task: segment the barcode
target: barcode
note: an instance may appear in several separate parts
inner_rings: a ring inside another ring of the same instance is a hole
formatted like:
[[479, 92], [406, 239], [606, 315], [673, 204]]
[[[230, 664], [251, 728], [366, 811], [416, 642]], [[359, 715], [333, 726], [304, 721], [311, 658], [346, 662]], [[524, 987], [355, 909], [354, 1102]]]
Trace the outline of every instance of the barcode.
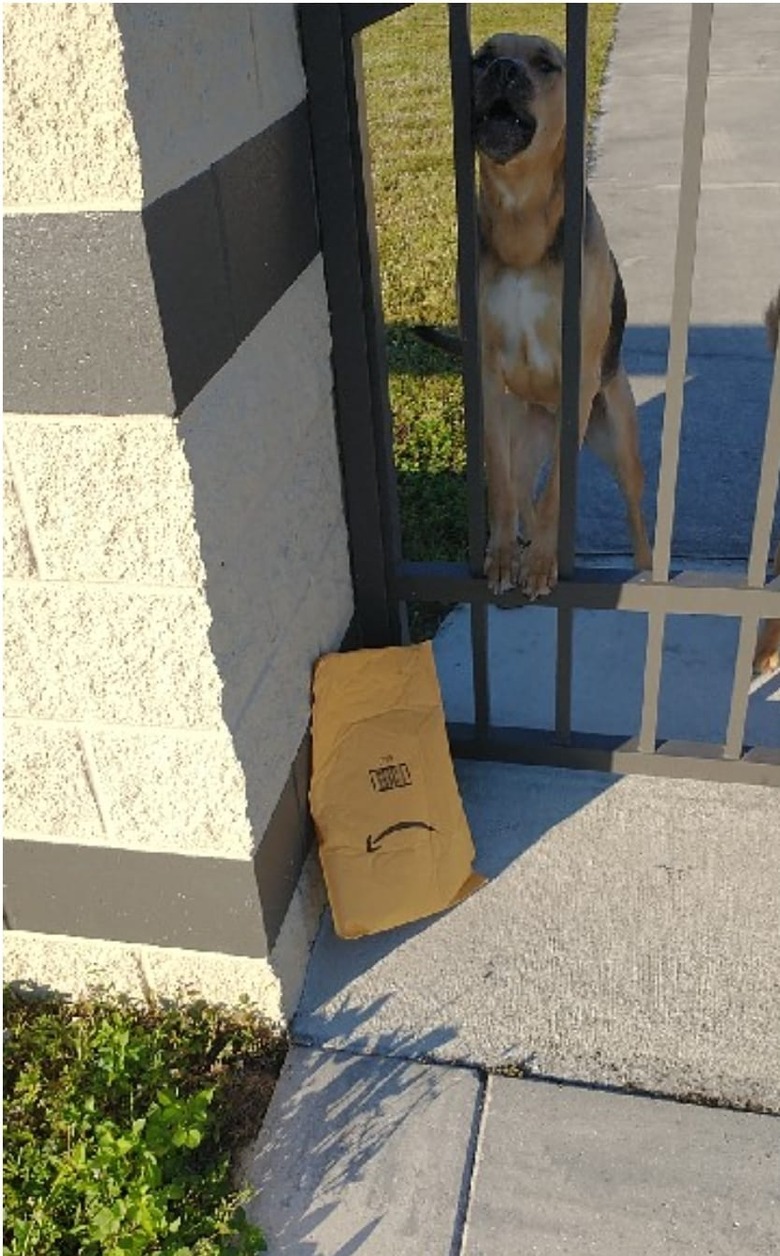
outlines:
[[393, 764], [369, 770], [369, 775], [374, 791], [381, 792], [405, 787], [413, 784], [410, 770], [406, 763]]

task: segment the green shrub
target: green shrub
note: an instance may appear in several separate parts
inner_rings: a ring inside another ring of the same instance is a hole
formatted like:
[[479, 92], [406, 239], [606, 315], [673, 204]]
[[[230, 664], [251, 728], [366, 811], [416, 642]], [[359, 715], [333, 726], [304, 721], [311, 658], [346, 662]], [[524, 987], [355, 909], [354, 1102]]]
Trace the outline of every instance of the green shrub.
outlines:
[[248, 1223], [240, 1205], [246, 1199], [231, 1185], [231, 1160], [238, 1147], [258, 1131], [287, 1047], [272, 1029], [248, 1012], [230, 1012], [201, 1005], [182, 1009], [143, 1009], [112, 1001], [76, 1005], [54, 1000], [29, 1001], [6, 988], [4, 1011], [5, 1047], [5, 1193], [4, 1256], [147, 1256], [209, 1256], [228, 1252], [246, 1256], [266, 1249], [260, 1231]]

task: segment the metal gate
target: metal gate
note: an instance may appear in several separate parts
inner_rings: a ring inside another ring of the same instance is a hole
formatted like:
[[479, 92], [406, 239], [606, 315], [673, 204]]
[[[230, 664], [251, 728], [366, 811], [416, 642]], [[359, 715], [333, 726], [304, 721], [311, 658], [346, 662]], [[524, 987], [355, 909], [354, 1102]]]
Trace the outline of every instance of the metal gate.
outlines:
[[[744, 745], [753, 651], [760, 618], [780, 614], [780, 578], [764, 583], [780, 461], [780, 369], [776, 357], [747, 574], [672, 570], [671, 549], [701, 175], [712, 4], [692, 5], [674, 282], [652, 572], [637, 573], [607, 567], [578, 569], [575, 562], [580, 334], [579, 315], [585, 187], [584, 174], [587, 4], [566, 5], [567, 84], [567, 134], [565, 174], [561, 500], [558, 555], [559, 583], [544, 604], [556, 608], [557, 640], [554, 730], [499, 726], [492, 724], [488, 659], [488, 605], [498, 600], [502, 607], [521, 607], [526, 600], [518, 589], [492, 598], [482, 573], [486, 534], [477, 290], [478, 238], [472, 138], [469, 5], [448, 5], [458, 236], [458, 278], [466, 426], [469, 563], [413, 563], [402, 559], [381, 299], [379, 288], [359, 32], [407, 5], [298, 5], [302, 46], [308, 85], [323, 256], [331, 310], [335, 395], [356, 599], [357, 643], [369, 647], [406, 641], [406, 605], [413, 601], [467, 603], [470, 608], [474, 721], [448, 725], [454, 756], [780, 786], [780, 748]], [[734, 617], [740, 625], [725, 743], [660, 741], [657, 732], [665, 621], [669, 614]], [[575, 610], [618, 610], [648, 615], [641, 722], [638, 732], [609, 736], [572, 728], [573, 619]]]

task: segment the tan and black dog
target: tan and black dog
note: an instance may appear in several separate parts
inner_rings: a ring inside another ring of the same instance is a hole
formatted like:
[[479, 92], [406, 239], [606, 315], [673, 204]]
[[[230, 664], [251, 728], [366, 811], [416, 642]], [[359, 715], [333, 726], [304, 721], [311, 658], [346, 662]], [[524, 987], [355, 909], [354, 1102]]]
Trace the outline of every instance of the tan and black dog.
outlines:
[[[769, 673], [780, 668], [780, 619], [769, 619], [764, 622], [759, 637], [753, 663], [753, 670], [756, 675]], [[777, 296], [770, 304], [765, 313], [765, 321], [770, 349], [773, 354], [777, 352], [780, 317], [780, 291]], [[774, 576], [780, 576], [780, 542], [774, 556], [773, 572]]]
[[[549, 592], [556, 583], [559, 498], [558, 440], [561, 397], [561, 352], [565, 123], [565, 59], [559, 48], [542, 37], [498, 34], [477, 50], [472, 60], [474, 137], [480, 165], [480, 302], [486, 454], [490, 532], [485, 565], [490, 590], [499, 593], [519, 584], [530, 599]], [[586, 208], [582, 298], [582, 352], [579, 433], [613, 471], [624, 496], [636, 567], [650, 567], [651, 553], [641, 512], [643, 473], [639, 455], [636, 405], [620, 356], [626, 309], [624, 289], [597, 210], [588, 195]], [[552, 454], [549, 480], [536, 501], [534, 496], [540, 472]], [[517, 541], [520, 522], [527, 544], [523, 549]]]

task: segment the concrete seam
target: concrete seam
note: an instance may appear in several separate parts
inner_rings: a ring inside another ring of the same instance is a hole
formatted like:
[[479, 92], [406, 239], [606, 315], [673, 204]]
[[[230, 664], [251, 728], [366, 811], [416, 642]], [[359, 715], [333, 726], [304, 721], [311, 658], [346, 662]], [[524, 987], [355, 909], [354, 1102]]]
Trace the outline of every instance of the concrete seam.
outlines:
[[[436, 1068], [464, 1071], [481, 1075], [481, 1066], [472, 1061], [459, 1059], [442, 1059], [429, 1054], [415, 1055], [404, 1051], [382, 1050], [378, 1046], [374, 1048], [359, 1049], [356, 1045], [339, 1046], [319, 1041], [313, 1035], [297, 1034], [293, 1023], [291, 1030], [291, 1045], [335, 1055], [357, 1058], [373, 1058], [407, 1063]], [[325, 921], [325, 912], [321, 920]]]
[[455, 1220], [451, 1251], [451, 1256], [464, 1256], [475, 1177], [482, 1146], [489, 1097], [488, 1093], [489, 1077], [481, 1070], [478, 1075], [479, 1085], [467, 1147], [461, 1191]]
[[[776, 190], [780, 189], [780, 183], [775, 181], [711, 182], [702, 181], [701, 192], [748, 191], [765, 189]], [[637, 181], [632, 183], [631, 191], [646, 191], [679, 192], [680, 182], [645, 183]], [[592, 182], [595, 187], [606, 187], [610, 189], [619, 186], [619, 180], [611, 178], [605, 178], [600, 183], [597, 179]]]
[[202, 859], [217, 859], [223, 862], [234, 862], [244, 864], [250, 862], [254, 853], [246, 849], [226, 851], [216, 854], [210, 850], [196, 850], [178, 845], [142, 845], [130, 843], [126, 840], [118, 840], [110, 842], [82, 837], [77, 840], [50, 832], [34, 830], [23, 831], [4, 824], [3, 837], [6, 842], [36, 843], [42, 845], [78, 847], [81, 852], [92, 851], [104, 852], [109, 849], [117, 852], [150, 856], [168, 856], [185, 858], [191, 861]]
[[104, 428], [108, 425], [125, 426], [129, 424], [151, 423], [172, 427], [177, 435], [180, 424], [175, 417], [161, 413], [150, 412], [146, 413], [134, 412], [123, 414], [95, 412], [81, 413], [66, 413], [6, 410], [4, 416], [6, 421], [25, 423], [29, 421], [64, 426]]
[[[6, 461], [10, 469], [12, 480], [19, 504], [35, 566], [35, 573], [39, 580], [47, 579], [47, 567], [33, 521], [34, 511], [26, 490], [26, 486], [6, 432], [3, 442]], [[6, 577], [5, 584], [17, 583], [26, 586], [33, 583], [29, 577]]]
[[152, 1009], [157, 1008], [158, 1002], [146, 956], [142, 950], [135, 950], [134, 955], [138, 969], [139, 979], [143, 994], [148, 1006]]
[[4, 722], [30, 726], [42, 726], [54, 728], [79, 730], [83, 729], [91, 733], [115, 732], [123, 734], [128, 733], [166, 733], [213, 739], [223, 736], [224, 726], [221, 720], [218, 724], [203, 725], [145, 724], [92, 720], [72, 720], [49, 717], [41, 717], [6, 713]]
[[255, 81], [259, 106], [262, 112], [263, 100], [263, 95], [261, 87], [259, 63], [257, 53], [257, 44], [252, 11], [252, 6], [247, 6], [247, 13], [252, 51], [252, 56], [255, 74]]
[[270, 655], [266, 658], [249, 690], [247, 695], [231, 722], [231, 731], [234, 738], [238, 733], [260, 690], [271, 672], [283, 646], [283, 639], [279, 636], [273, 641]]
[[21, 202], [11, 206], [3, 205], [3, 217], [8, 218], [36, 215], [54, 216], [59, 215], [111, 212], [136, 212], [141, 209], [143, 201], [129, 199], [100, 199], [84, 203], [76, 201], [72, 202], [65, 201], [57, 203], [41, 202]]
[[84, 727], [79, 727], [77, 731], [80, 745], [86, 769], [87, 778], [103, 827], [109, 845], [117, 845], [117, 840], [110, 817], [110, 811], [104, 800], [102, 788], [99, 782], [99, 772], [88, 730]]
[[[77, 580], [41, 574], [40, 583], [45, 583], [48, 587], [55, 586], [67, 587], [76, 590], [93, 590], [97, 589], [118, 590], [134, 594], [175, 595], [183, 593], [197, 593], [201, 591], [202, 585], [198, 582], [187, 584], [170, 584], [160, 585], [156, 584], [118, 580]], [[8, 576], [5, 582], [8, 586], [30, 585], [30, 580], [23, 577]], [[14, 476], [15, 485], [19, 491], [15, 474]], [[34, 553], [37, 562], [39, 557]]]
[[[209, 169], [216, 209], [219, 231], [220, 249], [223, 273], [227, 290], [229, 314], [234, 346], [238, 347], [241, 341], [238, 331], [235, 297], [229, 256], [227, 227], [225, 217], [221, 185], [216, 166], [212, 164]], [[220, 370], [224, 369], [226, 362]]]

